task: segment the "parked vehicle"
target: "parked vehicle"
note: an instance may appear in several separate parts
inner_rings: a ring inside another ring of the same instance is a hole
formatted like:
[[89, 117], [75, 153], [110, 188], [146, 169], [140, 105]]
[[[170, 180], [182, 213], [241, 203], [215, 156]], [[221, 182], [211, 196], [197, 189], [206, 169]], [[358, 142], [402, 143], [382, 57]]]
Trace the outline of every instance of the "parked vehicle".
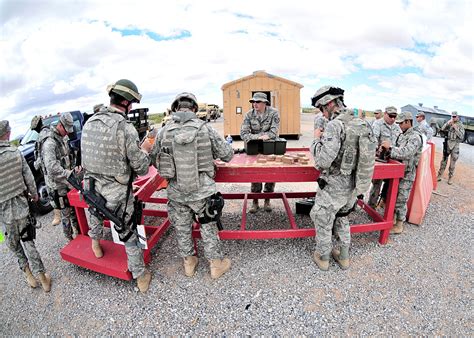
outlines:
[[[465, 135], [464, 142], [474, 146], [474, 118], [465, 116], [461, 116], [461, 121], [463, 124], [465, 131]], [[445, 118], [437, 117], [433, 117], [430, 121], [430, 125], [433, 130], [435, 136], [445, 137], [445, 132], [441, 131], [442, 126], [450, 119], [450, 116], [446, 116]]]

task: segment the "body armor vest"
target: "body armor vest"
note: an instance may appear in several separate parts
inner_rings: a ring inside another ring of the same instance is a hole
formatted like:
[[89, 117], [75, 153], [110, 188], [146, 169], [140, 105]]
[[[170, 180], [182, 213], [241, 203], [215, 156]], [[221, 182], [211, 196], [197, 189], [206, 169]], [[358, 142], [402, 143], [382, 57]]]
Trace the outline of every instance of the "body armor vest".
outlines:
[[21, 194], [27, 189], [22, 175], [22, 161], [20, 152], [15, 148], [11, 146], [0, 147], [0, 168], [2, 168], [0, 171], [0, 204], [12, 198]]
[[205, 173], [212, 178], [214, 177], [214, 165], [210, 139], [209, 134], [204, 122], [196, 118], [194, 118], [183, 123], [175, 122], [168, 124], [163, 134], [158, 162], [158, 170], [161, 176], [168, 179], [176, 179], [179, 189], [183, 192], [191, 192], [199, 189], [199, 173]]
[[339, 173], [346, 176], [355, 174], [355, 179], [356, 195], [364, 194], [369, 189], [373, 174], [375, 160], [376, 140], [373, 134], [370, 124], [363, 120], [354, 116], [352, 110], [346, 110], [335, 119], [341, 124], [343, 132], [340, 150], [336, 158], [329, 169], [329, 173]]
[[125, 130], [126, 119], [118, 113], [107, 111], [100, 111], [88, 120], [84, 127], [81, 139], [82, 165], [86, 171], [97, 174], [109, 176], [116, 176], [129, 174], [129, 166], [126, 158], [122, 152], [118, 142], [117, 133], [119, 129]]
[[42, 160], [42, 148], [44, 143], [49, 136], [50, 134], [50, 128], [48, 127], [43, 127], [40, 132], [39, 135], [38, 139], [35, 144], [35, 152], [34, 150], [35, 159], [34, 166], [36, 170], [41, 170], [45, 176], [46, 174], [43, 158]]

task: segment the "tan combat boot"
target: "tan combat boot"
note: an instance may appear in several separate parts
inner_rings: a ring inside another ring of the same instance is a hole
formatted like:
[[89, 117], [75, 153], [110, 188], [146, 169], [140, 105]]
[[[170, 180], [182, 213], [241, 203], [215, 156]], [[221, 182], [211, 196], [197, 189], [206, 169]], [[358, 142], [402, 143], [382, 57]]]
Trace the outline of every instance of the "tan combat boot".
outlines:
[[53, 221], [51, 222], [52, 226], [56, 226], [60, 224], [61, 222], [61, 213], [60, 209], [53, 209], [54, 215]]
[[404, 228], [404, 222], [401, 220], [397, 220], [396, 224], [393, 227], [390, 231], [391, 234], [401, 234], [403, 232]]
[[40, 272], [38, 276], [42, 286], [44, 292], [49, 292], [51, 289], [51, 277], [43, 272]]
[[447, 181], [448, 185], [452, 185], [453, 183], [453, 178], [454, 177], [450, 176], [449, 175], [448, 182]]
[[185, 275], [188, 277], [193, 277], [196, 271], [196, 270], [198, 263], [198, 257], [196, 256], [188, 256], [184, 258], [184, 265]]
[[250, 213], [256, 213], [259, 207], [258, 203], [258, 199], [254, 199], [252, 205], [252, 206], [249, 210]]
[[332, 250], [332, 255], [334, 259], [338, 264], [342, 270], [345, 270], [349, 268], [350, 264], [349, 253], [348, 254], [349, 249], [347, 248], [341, 248], [341, 250], [335, 249]]
[[137, 278], [137, 281], [138, 291], [139, 289], [141, 293], [143, 293], [147, 292], [149, 287], [150, 287], [151, 277], [151, 272], [147, 270], [145, 270], [145, 272], [141, 276]]
[[100, 245], [100, 241], [97, 239], [92, 239], [92, 250], [96, 258], [101, 258], [103, 257], [103, 253], [102, 249]]
[[37, 286], [37, 282], [32, 273], [28, 265], [27, 265], [24, 270], [26, 278], [27, 281], [29, 286], [32, 288], [36, 288]]
[[231, 268], [231, 261], [228, 257], [223, 259], [218, 259], [210, 260], [210, 265], [211, 277], [212, 279], [216, 279], [220, 277]]
[[319, 253], [315, 252], [314, 251], [313, 258], [314, 262], [316, 263], [320, 270], [324, 271], [328, 271], [329, 267], [329, 257], [330, 256], [326, 255], [321, 256]]
[[265, 199], [264, 206], [264, 210], [267, 212], [271, 212], [272, 210], [272, 208], [270, 204], [270, 199]]

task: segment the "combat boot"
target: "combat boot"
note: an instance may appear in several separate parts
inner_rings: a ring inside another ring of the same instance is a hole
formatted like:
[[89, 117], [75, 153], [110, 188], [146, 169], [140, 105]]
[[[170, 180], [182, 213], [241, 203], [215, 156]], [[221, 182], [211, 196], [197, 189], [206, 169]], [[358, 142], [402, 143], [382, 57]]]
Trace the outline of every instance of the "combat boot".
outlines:
[[44, 292], [49, 292], [51, 289], [51, 277], [43, 272], [40, 272], [38, 276]]
[[216, 279], [220, 277], [231, 268], [231, 261], [228, 257], [223, 259], [216, 259], [210, 260], [210, 267], [211, 277], [212, 279]]
[[264, 204], [264, 210], [267, 212], [271, 212], [272, 210], [272, 208], [270, 204], [270, 199], [265, 199]]
[[61, 222], [61, 213], [60, 209], [53, 209], [54, 215], [54, 217], [51, 224], [53, 225], [51, 226], [56, 226], [60, 224]]
[[259, 207], [258, 200], [259, 199], [254, 199], [251, 207], [249, 210], [250, 213], [256, 213]]
[[103, 257], [103, 253], [102, 249], [100, 245], [100, 241], [97, 239], [92, 239], [92, 250], [96, 258], [101, 258]]
[[390, 231], [391, 234], [401, 234], [403, 232], [404, 228], [404, 222], [401, 220], [397, 220], [396, 224], [393, 227]]
[[145, 270], [145, 271], [142, 275], [137, 278], [137, 286], [139, 290], [141, 293], [145, 293], [148, 291], [151, 280], [152, 277], [150, 272], [147, 270]]
[[324, 271], [328, 271], [329, 267], [329, 257], [330, 256], [326, 255], [321, 256], [319, 253], [315, 252], [314, 251], [313, 258], [314, 262], [316, 263], [320, 270]]
[[193, 277], [196, 271], [196, 270], [198, 263], [198, 257], [196, 256], [188, 256], [184, 258], [184, 265], [185, 275], [188, 277]]
[[437, 178], [438, 183], [440, 181], [441, 181], [442, 174], [438, 173]]
[[25, 275], [29, 286], [32, 288], [36, 288], [37, 286], [37, 282], [32, 273], [28, 265], [27, 265], [24, 270]]
[[449, 175], [448, 182], [447, 181], [448, 185], [452, 185], [453, 183], [453, 178], [454, 177], [450, 176]]
[[348, 269], [350, 265], [349, 252], [349, 248], [343, 247], [342, 246], [340, 250], [336, 249], [332, 249], [332, 255], [334, 259], [338, 264], [342, 270], [344, 270]]

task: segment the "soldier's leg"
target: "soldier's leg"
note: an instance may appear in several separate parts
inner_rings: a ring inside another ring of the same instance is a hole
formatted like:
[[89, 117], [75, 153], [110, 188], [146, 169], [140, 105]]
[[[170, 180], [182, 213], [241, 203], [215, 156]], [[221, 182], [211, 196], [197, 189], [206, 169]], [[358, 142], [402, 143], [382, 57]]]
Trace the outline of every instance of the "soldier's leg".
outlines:
[[[205, 257], [209, 260], [218, 259], [222, 259], [221, 245], [218, 233], [217, 223], [215, 221], [211, 221], [207, 223], [201, 223], [201, 234], [204, 247], [204, 251]], [[191, 206], [194, 211], [199, 214], [206, 206], [206, 199], [199, 201], [192, 204]]]
[[380, 190], [383, 182], [383, 180], [372, 180], [372, 188], [371, 188], [368, 202], [369, 206], [374, 207], [376, 206], [380, 194]]
[[171, 224], [175, 227], [176, 231], [178, 246], [179, 255], [182, 257], [193, 256], [196, 254], [194, 247], [194, 243], [192, 237], [192, 225], [194, 222], [194, 213], [192, 209], [187, 206], [171, 200], [168, 200], [168, 213], [170, 220]]
[[449, 168], [449, 176], [450, 178], [453, 177], [455, 169], [456, 163], [459, 157], [459, 145], [456, 145], [454, 149], [452, 150], [451, 155], [450, 163]]
[[[260, 193], [262, 190], [262, 183], [251, 183], [251, 192], [254, 193]], [[252, 205], [250, 209], [249, 208], [249, 212], [253, 213], [257, 212], [258, 208], [259, 208], [258, 203], [258, 199], [253, 199]]]
[[331, 198], [328, 193], [323, 196], [321, 191], [315, 196], [315, 203], [310, 213], [310, 216], [316, 228], [316, 251], [324, 260], [328, 260], [332, 245], [332, 230], [335, 218], [336, 210], [332, 207]]
[[407, 210], [407, 202], [413, 185], [413, 181], [408, 181], [404, 179], [403, 179], [401, 180], [400, 180], [397, 198], [395, 208], [395, 215], [394, 219], [398, 221], [404, 222], [406, 218]]
[[20, 269], [21, 269], [23, 272], [28, 264], [28, 259], [22, 246], [20, 236], [20, 231], [19, 227], [21, 223], [20, 221], [15, 221], [11, 224], [5, 224], [5, 228], [6, 230], [5, 235], [7, 240], [6, 243], [9, 249], [14, 253], [17, 258]]
[[[350, 226], [349, 221], [347, 216], [340, 217], [336, 217], [334, 224], [334, 231], [340, 247], [348, 250], [350, 246], [351, 241]], [[350, 196], [345, 206], [344, 206], [338, 211], [343, 213], [348, 211], [353, 208], [354, 204], [356, 202], [356, 198], [352, 197], [352, 192], [347, 192]]]
[[35, 245], [34, 239], [28, 238], [28, 234], [24, 229], [27, 227], [28, 223], [26, 219], [18, 220], [18, 225], [19, 233], [25, 233], [20, 239], [27, 257], [28, 259], [29, 265], [33, 274], [45, 273], [44, 265]]
[[[275, 187], [275, 183], [266, 182], [264, 186], [264, 192], [274, 192]], [[265, 199], [264, 205], [264, 209], [265, 211], [270, 212], [272, 209], [270, 203], [270, 199]]]
[[438, 179], [440, 179], [444, 172], [447, 164], [448, 158], [450, 154], [448, 153], [445, 154], [443, 151], [443, 156], [441, 161], [440, 163], [440, 167], [438, 173]]

